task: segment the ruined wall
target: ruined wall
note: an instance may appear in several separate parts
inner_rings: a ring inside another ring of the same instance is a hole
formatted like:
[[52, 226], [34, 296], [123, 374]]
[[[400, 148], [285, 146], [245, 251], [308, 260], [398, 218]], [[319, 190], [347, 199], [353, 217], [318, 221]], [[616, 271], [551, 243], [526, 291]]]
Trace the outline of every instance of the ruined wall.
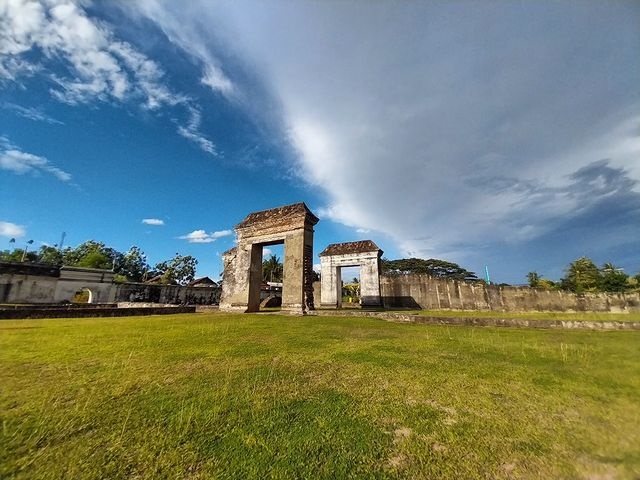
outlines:
[[481, 283], [472, 283], [457, 281], [436, 279], [425, 275], [402, 275], [398, 276], [380, 276], [382, 301], [385, 308], [443, 309], [464, 310], [527, 311], [574, 311], [617, 312], [640, 311], [640, 293], [624, 294], [592, 294], [578, 295], [567, 292], [536, 289], [525, 287], [513, 287], [487, 286]]
[[173, 285], [153, 285], [137, 283], [113, 284], [114, 275], [112, 271], [74, 267], [56, 267], [28, 264], [1, 263], [0, 268], [0, 303], [13, 304], [51, 304], [71, 301], [77, 291], [86, 288], [92, 292], [92, 303], [129, 302], [137, 302], [175, 304], [217, 305], [220, 298], [220, 287], [192, 287]]
[[104, 303], [113, 302], [115, 290], [113, 282], [114, 274], [112, 271], [106, 270], [64, 266], [60, 268], [60, 274], [54, 295], [53, 302], [67, 301], [73, 298], [76, 292], [82, 289], [89, 289], [91, 292], [91, 303]]
[[58, 278], [21, 274], [0, 274], [0, 303], [51, 303], [54, 299]]
[[116, 285], [115, 302], [136, 302], [170, 304], [211, 305], [218, 305], [220, 298], [221, 288], [217, 286], [213, 287], [193, 287], [174, 285], [154, 285], [139, 283], [126, 283]]
[[0, 303], [57, 303], [71, 300], [77, 291], [88, 288], [92, 293], [92, 303], [104, 303], [113, 301], [113, 272], [102, 270], [73, 267], [56, 267], [37, 265], [18, 265], [4, 262], [0, 267]]

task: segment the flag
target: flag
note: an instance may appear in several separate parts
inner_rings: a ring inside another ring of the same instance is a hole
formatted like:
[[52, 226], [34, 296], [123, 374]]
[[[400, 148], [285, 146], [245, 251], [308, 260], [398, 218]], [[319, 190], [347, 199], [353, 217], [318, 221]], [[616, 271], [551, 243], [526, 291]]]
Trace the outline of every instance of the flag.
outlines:
[[9, 243], [15, 243], [16, 241], [16, 239], [15, 238], [11, 238], [9, 241]]
[[26, 243], [28, 244], [32, 244], [35, 242], [32, 240], [30, 240]]

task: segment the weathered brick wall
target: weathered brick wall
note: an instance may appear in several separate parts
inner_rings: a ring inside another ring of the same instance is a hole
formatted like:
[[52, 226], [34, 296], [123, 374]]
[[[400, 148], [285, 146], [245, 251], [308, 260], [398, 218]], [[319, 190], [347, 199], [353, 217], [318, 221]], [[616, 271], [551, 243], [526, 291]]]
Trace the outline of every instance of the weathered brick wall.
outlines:
[[472, 283], [457, 281], [436, 279], [425, 275], [403, 275], [401, 276], [381, 276], [380, 281], [383, 305], [388, 308], [443, 309], [466, 310], [527, 311], [573, 311], [618, 312], [640, 311], [640, 293], [620, 294], [592, 294], [578, 295], [567, 292], [543, 290], [524, 287], [511, 287], [487, 286], [481, 283]]
[[153, 285], [137, 283], [126, 283], [116, 285], [115, 302], [142, 302], [147, 303], [180, 304], [215, 305], [219, 304], [221, 287], [192, 287], [173, 285]]

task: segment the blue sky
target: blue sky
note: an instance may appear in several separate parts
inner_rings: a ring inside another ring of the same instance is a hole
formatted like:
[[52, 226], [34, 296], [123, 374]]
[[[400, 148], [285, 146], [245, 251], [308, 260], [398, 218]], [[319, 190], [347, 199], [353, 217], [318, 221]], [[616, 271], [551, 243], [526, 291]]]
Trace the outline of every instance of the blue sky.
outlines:
[[68, 246], [93, 238], [123, 251], [138, 244], [153, 264], [179, 253], [194, 255], [199, 261], [198, 274], [217, 278], [221, 268], [220, 253], [233, 246], [232, 227], [252, 211], [303, 201], [322, 219], [316, 229], [316, 255], [329, 243], [371, 238], [392, 258], [414, 256], [452, 260], [480, 274], [488, 264], [494, 281], [522, 283], [531, 269], [555, 279], [574, 258], [588, 254], [599, 264], [610, 260], [634, 275], [640, 268], [640, 5], [636, 1], [388, 2], [341, 1], [309, 2], [114, 1], [110, 2], [0, 0], [0, 243], [13, 238], [56, 244], [64, 230]]

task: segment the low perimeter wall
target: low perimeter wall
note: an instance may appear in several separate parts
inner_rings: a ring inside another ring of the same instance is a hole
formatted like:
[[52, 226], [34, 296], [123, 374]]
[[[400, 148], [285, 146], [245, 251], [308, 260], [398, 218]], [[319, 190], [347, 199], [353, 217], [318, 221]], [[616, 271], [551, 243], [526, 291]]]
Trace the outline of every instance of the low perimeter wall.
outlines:
[[589, 294], [579, 295], [568, 292], [519, 287], [486, 285], [482, 283], [475, 283], [438, 279], [425, 275], [399, 275], [397, 276], [381, 276], [380, 280], [382, 301], [385, 308], [407, 308], [431, 310], [442, 309], [466, 310], [525, 311], [580, 311], [603, 312], [627, 312], [640, 311], [640, 293], [624, 294]]
[[103, 308], [58, 308], [36, 307], [15, 309], [11, 308], [5, 309], [0, 309], [0, 319], [38, 319], [61, 318], [111, 317], [135, 316], [158, 315], [166, 315], [186, 313], [195, 313], [196, 309], [195, 306], [172, 306], [170, 307], [147, 307], [125, 308], [115, 308], [111, 307]]

